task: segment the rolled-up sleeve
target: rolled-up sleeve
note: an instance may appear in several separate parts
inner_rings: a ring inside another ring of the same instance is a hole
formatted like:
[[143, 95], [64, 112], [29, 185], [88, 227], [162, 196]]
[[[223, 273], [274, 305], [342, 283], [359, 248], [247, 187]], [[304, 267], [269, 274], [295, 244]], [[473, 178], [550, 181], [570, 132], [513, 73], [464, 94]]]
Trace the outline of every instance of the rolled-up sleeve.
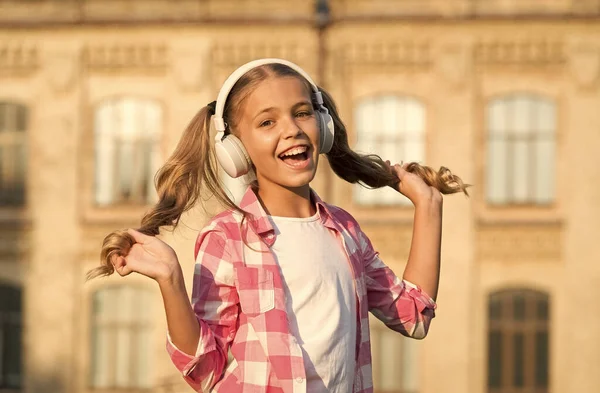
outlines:
[[422, 339], [427, 335], [430, 323], [435, 316], [435, 310], [437, 306], [434, 300], [416, 285], [400, 278], [380, 259], [379, 255], [374, 249], [368, 237], [359, 229], [358, 234], [365, 271], [365, 281], [370, 312], [390, 328], [408, 337]]
[[230, 254], [227, 249], [225, 236], [222, 232], [215, 230], [205, 230], [198, 235], [195, 254], [196, 259], [192, 291], [192, 306], [199, 324], [200, 332], [199, 342], [195, 354], [187, 354], [177, 348], [167, 333], [167, 350], [173, 363], [182, 374], [187, 383], [197, 391], [209, 391], [221, 378], [226, 367], [229, 348], [235, 336], [239, 309], [238, 295], [234, 283], [234, 270]]

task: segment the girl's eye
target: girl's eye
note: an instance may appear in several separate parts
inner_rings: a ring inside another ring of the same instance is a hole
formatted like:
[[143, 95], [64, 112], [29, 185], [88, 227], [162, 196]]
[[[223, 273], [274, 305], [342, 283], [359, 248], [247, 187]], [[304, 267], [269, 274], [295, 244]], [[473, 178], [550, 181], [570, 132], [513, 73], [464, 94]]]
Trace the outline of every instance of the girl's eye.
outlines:
[[312, 113], [307, 111], [304, 111], [297, 113], [296, 117], [304, 117], [312, 115], [310, 114]]
[[270, 120], [266, 120], [261, 123], [260, 123], [259, 127], [266, 127], [272, 125], [273, 122]]

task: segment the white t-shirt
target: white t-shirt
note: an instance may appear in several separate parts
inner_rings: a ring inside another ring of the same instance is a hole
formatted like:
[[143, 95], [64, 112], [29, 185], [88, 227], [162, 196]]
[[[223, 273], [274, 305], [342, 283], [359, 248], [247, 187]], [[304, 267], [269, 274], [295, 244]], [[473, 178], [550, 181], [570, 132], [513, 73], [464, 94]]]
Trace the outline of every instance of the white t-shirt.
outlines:
[[281, 272], [286, 299], [286, 308], [290, 324], [290, 331], [295, 336], [303, 351], [303, 356], [307, 379], [307, 393], [344, 393], [351, 392], [354, 378], [356, 334], [356, 302], [353, 278], [350, 265], [341, 243], [334, 232], [323, 225], [317, 212], [315, 216], [307, 218], [270, 217], [276, 232], [277, 237], [272, 249], [276, 257]]

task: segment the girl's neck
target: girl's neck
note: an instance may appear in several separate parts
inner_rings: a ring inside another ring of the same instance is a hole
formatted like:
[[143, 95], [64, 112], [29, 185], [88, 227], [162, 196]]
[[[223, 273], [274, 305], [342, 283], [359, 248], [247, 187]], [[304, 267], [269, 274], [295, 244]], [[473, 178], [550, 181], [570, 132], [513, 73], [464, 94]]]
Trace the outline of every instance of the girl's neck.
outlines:
[[270, 185], [266, 187], [258, 187], [258, 196], [267, 214], [272, 216], [306, 218], [311, 217], [316, 213], [316, 209], [311, 200], [309, 184], [299, 188], [288, 188], [276, 185]]

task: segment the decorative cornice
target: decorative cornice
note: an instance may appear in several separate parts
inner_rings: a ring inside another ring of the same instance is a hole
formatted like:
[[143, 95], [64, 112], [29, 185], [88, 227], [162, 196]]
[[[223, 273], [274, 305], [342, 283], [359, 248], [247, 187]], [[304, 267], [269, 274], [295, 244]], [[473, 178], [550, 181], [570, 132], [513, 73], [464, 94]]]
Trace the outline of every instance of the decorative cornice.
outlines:
[[493, 65], [559, 65], [564, 63], [566, 59], [564, 43], [558, 40], [539, 38], [541, 39], [517, 40], [489, 40], [478, 42], [475, 47], [475, 61], [480, 64]]
[[32, 44], [18, 43], [0, 43], [0, 72], [23, 73], [29, 73], [35, 71], [39, 65], [39, 53], [37, 47]]
[[146, 43], [114, 43], [112, 44], [91, 44], [85, 47], [83, 56], [84, 62], [88, 69], [101, 71], [120, 70], [127, 69], [164, 70], [168, 63], [168, 52], [165, 44]]
[[235, 67], [255, 59], [266, 58], [272, 57], [286, 59], [295, 62], [300, 62], [312, 53], [314, 50], [306, 45], [297, 41], [284, 42], [278, 40], [271, 43], [242, 42], [218, 44], [213, 48], [213, 64], [217, 66]]
[[348, 43], [341, 48], [341, 56], [340, 60], [348, 64], [369, 65], [385, 65], [428, 66], [432, 63], [432, 53], [430, 45], [427, 41], [401, 41], [379, 42], [360, 42]]
[[488, 261], [498, 261], [510, 263], [529, 262], [554, 262], [562, 260], [562, 226], [558, 224], [482, 224], [477, 231], [477, 248], [478, 260], [484, 263]]

